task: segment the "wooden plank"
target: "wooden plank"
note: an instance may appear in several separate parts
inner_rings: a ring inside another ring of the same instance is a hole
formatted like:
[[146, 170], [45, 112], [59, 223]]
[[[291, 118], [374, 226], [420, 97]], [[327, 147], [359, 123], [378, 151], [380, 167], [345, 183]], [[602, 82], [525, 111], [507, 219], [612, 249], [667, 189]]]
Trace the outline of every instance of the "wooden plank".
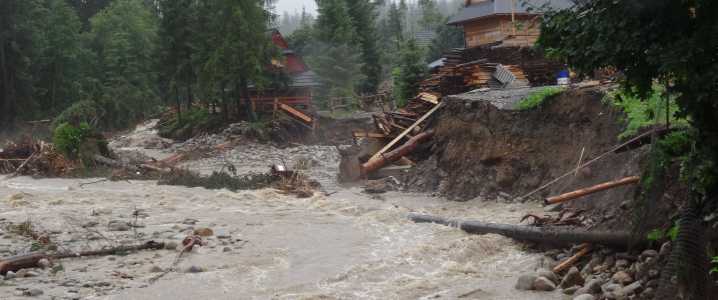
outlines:
[[281, 104], [281, 108], [298, 117], [306, 121], [307, 122], [311, 122], [312, 118], [308, 116], [285, 104]]
[[379, 133], [354, 133], [354, 137], [362, 137], [381, 138], [395, 138], [398, 136], [394, 134], [386, 135]]
[[409, 127], [391, 142], [385, 147], [372, 157], [372, 159], [373, 159], [380, 156], [380, 155], [384, 153], [388, 150], [402, 138], [408, 135], [408, 133], [425, 120], [442, 106], [440, 103], [439, 105], [437, 105], [431, 110]]

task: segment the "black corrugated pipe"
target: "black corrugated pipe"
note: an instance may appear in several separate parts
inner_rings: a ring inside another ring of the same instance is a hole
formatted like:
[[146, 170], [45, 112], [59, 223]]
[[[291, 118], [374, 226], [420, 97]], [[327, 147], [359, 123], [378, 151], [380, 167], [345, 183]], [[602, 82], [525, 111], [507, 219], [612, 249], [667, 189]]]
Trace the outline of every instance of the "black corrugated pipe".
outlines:
[[[590, 231], [583, 229], [565, 229], [503, 224], [469, 221], [417, 214], [412, 213], [408, 215], [408, 219], [417, 223], [433, 223], [440, 224], [461, 229], [468, 233], [480, 235], [489, 234], [496, 234], [525, 241], [559, 243], [587, 243], [607, 245], [613, 245], [628, 246], [630, 241], [631, 236], [630, 232], [610, 231]], [[376, 208], [369, 208], [366, 212], [380, 210]], [[646, 237], [639, 242], [644, 244], [647, 242]]]

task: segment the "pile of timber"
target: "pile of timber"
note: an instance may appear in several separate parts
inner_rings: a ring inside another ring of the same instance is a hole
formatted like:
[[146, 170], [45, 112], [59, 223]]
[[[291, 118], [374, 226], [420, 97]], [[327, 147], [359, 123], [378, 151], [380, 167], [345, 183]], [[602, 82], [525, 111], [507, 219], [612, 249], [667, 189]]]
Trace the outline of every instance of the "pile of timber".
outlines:
[[519, 66], [532, 86], [557, 85], [557, 75], [558, 71], [564, 70], [567, 68], [555, 60], [543, 58], [541, 59], [534, 60], [521, 63]]
[[448, 51], [445, 55], [444, 67], [451, 67], [468, 62], [480, 60], [486, 60], [490, 62], [505, 65], [518, 65], [524, 62], [539, 59], [543, 57], [542, 53], [537, 52], [526, 46], [505, 46], [488, 47], [484, 45], [465, 48], [458, 48]]

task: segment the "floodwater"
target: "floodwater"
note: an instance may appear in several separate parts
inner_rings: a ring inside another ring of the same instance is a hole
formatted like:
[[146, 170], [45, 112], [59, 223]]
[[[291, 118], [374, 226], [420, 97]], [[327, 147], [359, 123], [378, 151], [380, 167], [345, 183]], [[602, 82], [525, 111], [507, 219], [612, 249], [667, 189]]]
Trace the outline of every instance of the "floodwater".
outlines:
[[[196, 252], [182, 255], [176, 269], [150, 284], [149, 279], [159, 274], [150, 272], [151, 267], [171, 268], [179, 252], [175, 250], [157, 250], [141, 251], [126, 256], [96, 257], [60, 261], [65, 269], [65, 277], [57, 278], [46, 272], [38, 280], [27, 278], [18, 286], [43, 289], [45, 296], [63, 297], [66, 292], [73, 291], [88, 299], [463, 299], [571, 299], [559, 292], [518, 291], [513, 288], [518, 275], [532, 273], [541, 255], [522, 252], [520, 242], [496, 235], [469, 235], [460, 230], [434, 224], [416, 224], [405, 219], [409, 212], [490, 222], [517, 223], [524, 213], [543, 211], [538, 204], [507, 205], [490, 202], [453, 202], [420, 194], [392, 192], [383, 195], [387, 201], [371, 200], [357, 188], [336, 188], [338, 192], [328, 197], [318, 194], [311, 198], [299, 199], [270, 189], [235, 193], [224, 190], [162, 186], [147, 181], [105, 182], [80, 187], [81, 183], [95, 180], [63, 179], [34, 180], [28, 176], [0, 182], [0, 217], [13, 222], [32, 220], [38, 231], [64, 232], [53, 236], [53, 240], [70, 247], [96, 249], [107, 243], [127, 243], [147, 241], [179, 241], [177, 226], [188, 227], [181, 222], [189, 218], [198, 220], [194, 227], [210, 227], [216, 235], [231, 235], [231, 239], [204, 238], [209, 243]], [[136, 209], [144, 209], [150, 216], [138, 220], [146, 226], [128, 231], [106, 231], [109, 220], [135, 220], [117, 216], [130, 213]], [[79, 241], [74, 237], [87, 232], [77, 224], [95, 221], [103, 237]], [[69, 279], [75, 279], [79, 282], [111, 280], [111, 287], [60, 286]], [[0, 239], [0, 243], [18, 251], [28, 243], [14, 239]], [[0, 299], [12, 299], [16, 286], [0, 286]], [[183, 273], [193, 264], [207, 270], [200, 273]], [[377, 207], [383, 210], [366, 213], [368, 207]], [[137, 264], [117, 265], [120, 259]]]

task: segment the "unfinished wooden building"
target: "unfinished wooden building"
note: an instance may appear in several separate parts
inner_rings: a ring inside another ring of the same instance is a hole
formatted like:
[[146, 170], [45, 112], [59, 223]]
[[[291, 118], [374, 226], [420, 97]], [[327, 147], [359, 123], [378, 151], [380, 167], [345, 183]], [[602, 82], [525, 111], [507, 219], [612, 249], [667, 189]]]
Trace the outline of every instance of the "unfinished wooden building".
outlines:
[[[466, 7], [448, 21], [447, 25], [462, 26], [465, 33], [465, 47], [494, 43], [506, 45], [533, 46], [540, 32], [539, 28], [527, 29], [532, 24], [539, 24], [539, 11], [545, 4], [556, 9], [563, 9], [571, 7], [575, 3], [571, 0], [528, 0], [525, 6], [522, 0], [467, 0]], [[526, 29], [520, 30], [509, 28], [513, 18], [516, 22], [527, 23]], [[527, 12], [527, 8], [533, 8], [532, 12]]]

